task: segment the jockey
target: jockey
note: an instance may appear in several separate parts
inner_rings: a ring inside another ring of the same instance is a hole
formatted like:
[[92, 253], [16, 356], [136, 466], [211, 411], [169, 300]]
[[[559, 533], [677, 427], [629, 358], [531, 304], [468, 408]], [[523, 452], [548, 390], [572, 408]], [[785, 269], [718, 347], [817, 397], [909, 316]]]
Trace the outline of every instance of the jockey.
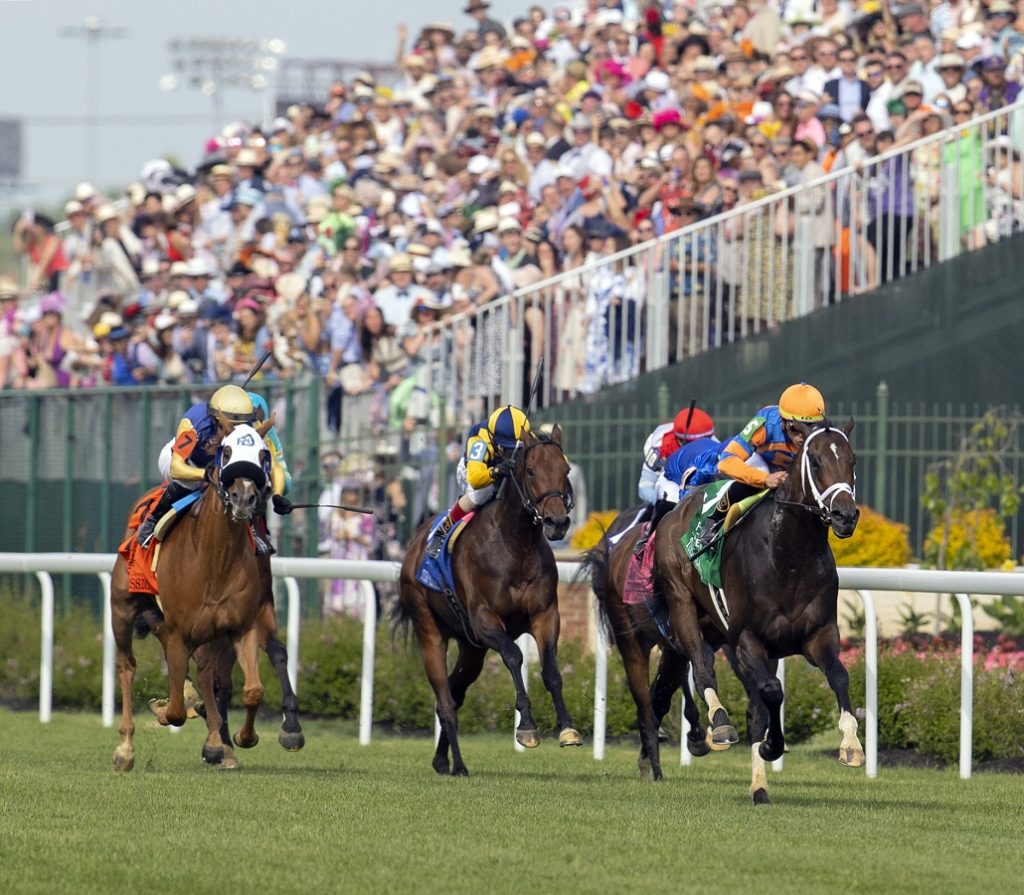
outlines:
[[661, 518], [679, 502], [681, 489], [687, 486], [689, 478], [706, 455], [713, 454], [716, 458], [721, 445], [714, 431], [714, 422], [704, 411], [694, 408], [692, 415], [688, 409], [679, 412], [674, 423], [674, 438], [679, 444], [662, 463], [662, 469], [654, 484], [654, 508], [650, 523], [634, 545], [635, 556], [641, 556]]
[[257, 430], [263, 432], [264, 442], [270, 451], [272, 456], [271, 475], [273, 480], [275, 474], [275, 469], [280, 469], [283, 480], [277, 488], [278, 483], [272, 481], [273, 494], [285, 495], [291, 491], [292, 477], [283, 454], [284, 448], [275, 426], [266, 399], [256, 392], [248, 391], [248, 395], [254, 408], [254, 424]]
[[793, 423], [821, 423], [825, 418], [825, 400], [817, 389], [805, 382], [789, 386], [782, 394], [777, 405], [763, 407], [740, 433], [732, 438], [723, 449], [717, 465], [718, 477], [729, 478], [742, 482], [754, 489], [775, 489], [786, 480], [788, 470], [794, 456], [804, 442], [804, 431]]
[[530, 423], [522, 410], [511, 405], [506, 405], [494, 411], [485, 425], [474, 426], [467, 440], [466, 448], [457, 468], [457, 479], [463, 492], [431, 534], [426, 545], [426, 553], [435, 558], [439, 555], [445, 537], [457, 522], [473, 510], [482, 506], [495, 495], [498, 477], [511, 471], [512, 453], [520, 442], [523, 435], [531, 431]]
[[[159, 501], [146, 517], [136, 535], [141, 547], [148, 546], [158, 521], [172, 508], [173, 503], [200, 487], [206, 478], [206, 471], [215, 461], [222, 439], [239, 424], [252, 422], [254, 414], [253, 404], [248, 394], [238, 386], [228, 385], [217, 390], [208, 402], [192, 405], [179, 423], [175, 438], [163, 447], [159, 460], [159, 469], [168, 483]], [[272, 450], [271, 478], [275, 511], [282, 513], [290, 512], [292, 505], [282, 496], [285, 480], [279, 464], [275, 464]]]
[[638, 485], [638, 494], [642, 502], [653, 506], [657, 500], [656, 485], [667, 459], [682, 445], [701, 438], [714, 437], [715, 427], [713, 420], [705, 411], [695, 407], [691, 415], [689, 408], [680, 409], [673, 422], [661, 425], [651, 432], [644, 444], [644, 461]]

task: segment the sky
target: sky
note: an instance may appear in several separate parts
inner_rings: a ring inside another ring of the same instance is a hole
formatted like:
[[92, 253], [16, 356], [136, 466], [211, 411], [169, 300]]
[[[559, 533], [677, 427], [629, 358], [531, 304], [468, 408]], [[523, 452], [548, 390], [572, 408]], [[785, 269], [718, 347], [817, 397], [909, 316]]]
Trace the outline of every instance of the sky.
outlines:
[[[89, 170], [90, 147], [95, 147], [95, 184], [102, 189], [121, 187], [134, 180], [148, 159], [170, 156], [191, 168], [201, 159], [203, 143], [214, 134], [215, 101], [195, 89], [160, 90], [160, 79], [171, 72], [170, 40], [183, 37], [278, 38], [286, 43], [285, 57], [387, 62], [394, 58], [397, 24], [406, 23], [412, 36], [429, 20], [447, 20], [463, 31], [474, 22], [462, 12], [466, 0], [374, 0], [299, 0], [290, 3], [261, 0], [177, 0], [173, 3], [131, 0], [0, 0], [0, 33], [8, 36], [0, 61], [0, 118], [22, 118], [22, 186], [14, 191], [9, 184], [0, 184], [0, 213], [32, 206], [51, 206], [68, 198], [76, 182], [94, 177]], [[262, 119], [263, 103], [260, 93], [234, 88], [222, 94], [224, 121]], [[90, 46], [84, 37], [62, 37], [61, 28], [82, 28], [87, 17], [95, 15], [106, 28], [123, 29], [123, 35], [94, 42], [96, 79], [90, 95]], [[492, 0], [491, 16], [505, 21], [524, 12], [531, 0]], [[98, 118], [91, 142], [86, 120], [92, 94]]]

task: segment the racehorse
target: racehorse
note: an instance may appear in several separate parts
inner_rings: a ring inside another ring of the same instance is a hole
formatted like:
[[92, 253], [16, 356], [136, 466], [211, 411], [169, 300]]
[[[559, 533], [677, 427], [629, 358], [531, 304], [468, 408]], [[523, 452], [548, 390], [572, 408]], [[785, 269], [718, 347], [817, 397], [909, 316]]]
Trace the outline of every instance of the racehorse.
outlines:
[[[255, 745], [254, 719], [264, 693], [258, 672], [258, 619], [261, 613], [261, 575], [248, 526], [264, 510], [270, 489], [268, 481], [269, 455], [256, 429], [240, 424], [223, 440], [219, 464], [208, 471], [209, 486], [193, 512], [180, 519], [161, 544], [156, 574], [160, 602], [148, 594], [129, 592], [127, 564], [119, 557], [111, 578], [112, 624], [117, 651], [117, 669], [122, 692], [121, 740], [114, 754], [115, 770], [130, 771], [134, 764], [132, 689], [136, 664], [132, 649], [133, 632], [154, 633], [161, 642], [168, 671], [169, 700], [155, 700], [151, 706], [161, 725], [183, 725], [187, 716], [184, 688], [189, 657], [201, 646], [225, 637], [231, 641], [244, 674], [243, 702], [248, 716], [234, 740], [240, 746]], [[206, 709], [208, 734], [202, 753], [206, 762], [237, 765], [229, 742], [222, 741], [222, 722], [214, 692], [212, 673], [200, 675], [201, 692]]]
[[[860, 514], [855, 501], [855, 456], [849, 441], [853, 419], [838, 429], [829, 421], [812, 426], [796, 423], [805, 440], [794, 456], [788, 477], [773, 493], [743, 516], [722, 544], [720, 600], [702, 580], [679, 542], [703, 504], [704, 489], [693, 492], [665, 517], [658, 529], [655, 550], [656, 579], [670, 610], [674, 631], [685, 645], [699, 637], [704, 643], [701, 653], [688, 655], [695, 667], [709, 648], [724, 646], [748, 696], [748, 727], [752, 756], [751, 796], [756, 805], [769, 802], [764, 762], [780, 758], [786, 746], [780, 718], [784, 692], [777, 676], [777, 660], [799, 654], [823, 671], [837, 699], [841, 736], [839, 762], [853, 767], [863, 765], [864, 757], [849, 696], [849, 675], [839, 659], [839, 634], [837, 622], [838, 575], [828, 539], [829, 527], [842, 539], [853, 535]], [[678, 604], [693, 607], [697, 612], [671, 612]]]
[[[557, 650], [560, 622], [557, 599], [558, 570], [548, 540], [560, 540], [568, 530], [573, 499], [568, 477], [569, 465], [561, 447], [562, 433], [557, 424], [549, 436], [525, 433], [521, 447], [512, 452], [514, 462], [495, 499], [476, 511], [476, 517], [458, 537], [452, 555], [456, 592], [452, 599], [417, 582], [416, 575], [430, 528], [429, 521], [414, 536], [401, 567], [399, 597], [394, 614], [396, 624], [411, 624], [419, 644], [428, 678], [434, 691], [441, 732], [432, 763], [436, 773], [468, 776], [457, 739], [457, 714], [468, 688], [480, 674], [488, 648], [496, 650], [513, 678], [520, 721], [515, 738], [524, 747], [536, 747], [540, 740], [522, 674], [523, 655], [514, 640], [528, 631], [536, 642], [542, 665], [542, 679], [554, 702], [561, 746], [583, 744], [563, 700]], [[451, 674], [447, 666], [447, 646], [452, 638], [458, 644], [458, 656]]]

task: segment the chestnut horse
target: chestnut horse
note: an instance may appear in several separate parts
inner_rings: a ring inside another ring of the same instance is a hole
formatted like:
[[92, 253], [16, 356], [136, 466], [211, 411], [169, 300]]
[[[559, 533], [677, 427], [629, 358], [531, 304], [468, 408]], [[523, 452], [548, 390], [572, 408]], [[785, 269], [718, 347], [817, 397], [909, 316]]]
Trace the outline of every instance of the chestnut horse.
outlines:
[[[209, 484], [197, 510], [180, 519], [161, 544], [156, 576], [160, 598], [129, 592], [127, 569], [121, 556], [113, 571], [111, 586], [112, 624], [117, 651], [117, 668], [122, 695], [121, 741], [113, 756], [115, 769], [129, 772], [134, 764], [134, 722], [132, 712], [132, 689], [136, 664], [132, 649], [134, 629], [143, 636], [152, 631], [161, 642], [168, 671], [169, 700], [154, 700], [151, 706], [161, 725], [183, 725], [187, 716], [184, 688], [189, 658], [199, 647], [225, 637], [232, 642], [244, 675], [243, 701], [248, 717], [235, 738], [236, 745], [255, 746], [254, 717], [264, 695], [258, 672], [258, 620], [260, 616], [261, 576], [248, 525], [264, 511], [269, 492], [268, 473], [270, 458], [258, 432], [248, 425], [240, 425], [223, 439], [219, 465], [210, 469]], [[237, 765], [229, 743], [221, 738], [222, 721], [214, 694], [212, 664], [209, 673], [200, 675], [201, 694], [206, 707], [208, 733], [202, 756], [209, 762]]]
[[[557, 598], [558, 572], [549, 541], [563, 538], [570, 524], [569, 512], [573, 504], [568, 462], [561, 447], [562, 431], [556, 424], [550, 436], [525, 434], [521, 447], [511, 452], [513, 466], [494, 499], [476, 511], [476, 517], [455, 542], [452, 557], [456, 594], [451, 603], [443, 594], [420, 585], [415, 578], [431, 523], [426, 523], [414, 536], [401, 567], [399, 597], [394, 614], [396, 624], [412, 624], [435, 697], [441, 731], [432, 764], [437, 773], [468, 776], [457, 739], [457, 714], [468, 688], [480, 675], [488, 648], [498, 651], [513, 680], [520, 720], [515, 739], [525, 747], [536, 747], [540, 740], [522, 674], [523, 655], [515, 641], [523, 632], [533, 635], [541, 659], [543, 683], [551, 695], [556, 712], [560, 746], [583, 745], [564, 702], [557, 653], [560, 622]], [[448, 672], [447, 647], [454, 638], [459, 650], [453, 671]]]
[[[703, 503], [704, 488], [691, 493], [660, 522], [655, 548], [655, 583], [668, 607], [674, 638], [683, 644], [698, 683], [711, 665], [710, 648], [724, 647], [748, 697], [748, 729], [752, 755], [751, 796], [756, 805], [769, 802], [764, 762], [780, 758], [785, 747], [781, 718], [783, 690], [777, 675], [777, 660], [798, 654], [823, 671], [837, 700], [842, 738], [838, 760], [847, 766], [862, 766], [864, 757], [849, 696], [849, 675], [839, 659], [839, 634], [837, 620], [838, 576], [828, 537], [829, 526], [841, 539], [853, 535], [859, 516], [855, 498], [855, 456], [849, 441], [853, 420], [836, 429], [829, 421], [813, 426], [798, 423], [805, 440], [794, 457], [788, 477], [771, 496], [751, 509], [725, 538], [721, 555], [722, 587], [716, 600], [679, 543]], [[614, 617], [618, 610], [626, 561], [616, 566], [614, 556], [630, 549], [638, 534], [631, 530], [619, 545], [608, 568], [602, 605]]]

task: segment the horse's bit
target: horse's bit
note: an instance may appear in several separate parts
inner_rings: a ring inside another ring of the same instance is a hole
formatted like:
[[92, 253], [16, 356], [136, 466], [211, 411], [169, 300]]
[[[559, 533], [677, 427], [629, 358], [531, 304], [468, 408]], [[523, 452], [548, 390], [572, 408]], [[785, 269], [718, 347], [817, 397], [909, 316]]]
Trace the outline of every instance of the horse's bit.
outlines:
[[[509, 477], [517, 491], [524, 507], [531, 516], [534, 525], [539, 525], [543, 523], [543, 516], [539, 508], [548, 498], [556, 497], [562, 500], [567, 514], [573, 509], [574, 501], [571, 486], [568, 491], [550, 490], [538, 496], [531, 495], [528, 485], [521, 484], [513, 471]], [[547, 441], [537, 441], [525, 448], [523, 452], [523, 461], [525, 465], [526, 453], [542, 444], [552, 443]]]
[[804, 503], [776, 498], [777, 502], [784, 505], [802, 507], [819, 515], [824, 523], [828, 524], [834, 501], [839, 494], [848, 493], [855, 502], [855, 487], [844, 481], [836, 482], [821, 491], [815, 481], [810, 466], [810, 457], [807, 449], [811, 440], [824, 432], [834, 432], [849, 441], [843, 430], [826, 426], [812, 431], [805, 439], [801, 452], [800, 472], [805, 492], [809, 490], [817, 505], [817, 509]]

